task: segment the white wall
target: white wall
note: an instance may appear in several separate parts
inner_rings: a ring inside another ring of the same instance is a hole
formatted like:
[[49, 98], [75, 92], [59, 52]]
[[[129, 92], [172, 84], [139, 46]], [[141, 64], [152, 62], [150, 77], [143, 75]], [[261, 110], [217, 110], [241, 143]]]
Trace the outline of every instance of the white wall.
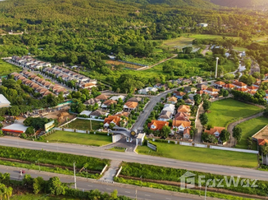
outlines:
[[242, 149], [230, 148], [224, 147], [214, 146], [210, 146], [211, 149], [216, 149], [230, 151], [241, 152], [245, 153], [249, 153], [258, 154], [258, 151], [250, 150]]

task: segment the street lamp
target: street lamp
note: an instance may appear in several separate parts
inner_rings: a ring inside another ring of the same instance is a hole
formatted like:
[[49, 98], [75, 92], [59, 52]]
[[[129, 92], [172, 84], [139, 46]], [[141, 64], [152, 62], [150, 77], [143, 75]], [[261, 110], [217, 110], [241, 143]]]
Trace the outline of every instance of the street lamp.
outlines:
[[215, 78], [217, 78], [218, 64], [219, 57], [216, 57], [216, 65], [215, 74]]

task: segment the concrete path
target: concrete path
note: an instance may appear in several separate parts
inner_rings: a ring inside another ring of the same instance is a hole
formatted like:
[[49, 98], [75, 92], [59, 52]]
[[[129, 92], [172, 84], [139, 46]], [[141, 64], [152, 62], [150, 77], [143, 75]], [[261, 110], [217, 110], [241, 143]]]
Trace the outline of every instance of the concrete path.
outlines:
[[239, 120], [228, 125], [227, 130], [230, 134], [230, 143], [228, 143], [228, 146], [234, 147], [236, 143], [236, 139], [233, 136], [233, 131], [232, 131], [234, 127], [241, 123], [249, 120], [255, 118], [262, 116], [263, 116], [263, 112], [261, 112], [259, 113], [246, 118]]
[[116, 160], [112, 160], [111, 163], [111, 164], [109, 168], [100, 179], [100, 180], [108, 182], [113, 182], [114, 177], [116, 174], [120, 166], [121, 162], [121, 161]]
[[194, 137], [194, 142], [201, 143], [201, 138], [203, 130], [203, 125], [201, 123], [200, 119], [200, 115], [204, 113], [204, 110], [202, 105], [201, 105], [199, 110], [198, 113], [196, 120], [196, 122], [195, 126], [197, 130], [197, 132]]

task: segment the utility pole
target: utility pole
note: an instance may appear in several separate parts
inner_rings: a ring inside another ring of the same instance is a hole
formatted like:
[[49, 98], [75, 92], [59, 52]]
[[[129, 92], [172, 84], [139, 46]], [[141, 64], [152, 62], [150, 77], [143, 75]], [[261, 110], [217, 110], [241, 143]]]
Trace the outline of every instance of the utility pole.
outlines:
[[76, 180], [76, 175], [75, 166], [75, 162], [73, 163], [74, 173], [74, 185], [75, 189], [77, 189]]
[[219, 58], [220, 57], [216, 57], [216, 65], [215, 74], [215, 78], [217, 78], [218, 62]]

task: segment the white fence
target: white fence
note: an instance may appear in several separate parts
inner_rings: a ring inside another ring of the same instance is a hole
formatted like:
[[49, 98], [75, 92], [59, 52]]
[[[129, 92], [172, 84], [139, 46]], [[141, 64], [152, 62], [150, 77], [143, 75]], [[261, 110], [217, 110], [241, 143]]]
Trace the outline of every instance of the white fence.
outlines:
[[121, 135], [112, 135], [112, 142], [114, 143], [120, 140], [122, 137]]
[[209, 147], [208, 146], [204, 144], [200, 144], [196, 143], [193, 145], [196, 147], [205, 148]]
[[63, 127], [72, 122], [76, 120], [78, 118], [75, 118], [65, 123], [60, 126], [59, 127], [59, 128]]
[[[239, 152], [245, 153], [258, 154], [259, 152], [255, 150], [240, 149], [236, 148], [231, 148], [219, 146], [207, 145], [206, 144], [194, 143], [184, 142], [180, 141], [179, 144], [180, 145], [186, 146], [190, 146], [202, 148], [206, 148], [222, 150], [228, 151]], [[152, 149], [157, 148], [157, 144], [155, 145], [152, 144], [147, 141], [147, 146]], [[152, 141], [154, 142], [155, 140], [153, 137]], [[177, 143], [177, 141], [173, 141], [175, 142], [176, 145]], [[169, 141], [168, 143], [170, 143]]]
[[180, 145], [187, 146], [192, 146], [192, 143], [184, 142], [179, 142]]
[[74, 132], [74, 129], [72, 129], [64, 128], [64, 131], [70, 132]]
[[76, 130], [77, 133], [87, 133], [87, 131], [83, 130]]
[[95, 121], [104, 122], [104, 119], [91, 118], [87, 118], [77, 117], [77, 119], [86, 120], [90, 120]]
[[148, 141], [147, 142], [147, 146], [151, 149], [155, 151], [157, 150], [157, 146], [152, 144]]
[[210, 146], [211, 149], [216, 149], [230, 151], [239, 152], [248, 153], [257, 154], [260, 152], [253, 150], [240, 149], [232, 148], [223, 147], [215, 146]]

